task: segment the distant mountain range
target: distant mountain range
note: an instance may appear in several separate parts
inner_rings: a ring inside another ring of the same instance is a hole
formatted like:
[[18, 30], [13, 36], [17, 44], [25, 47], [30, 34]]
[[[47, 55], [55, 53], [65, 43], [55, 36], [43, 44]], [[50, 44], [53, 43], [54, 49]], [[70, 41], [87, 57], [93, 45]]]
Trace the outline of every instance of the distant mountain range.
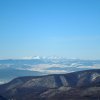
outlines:
[[37, 76], [53, 74], [61, 74], [68, 73], [72, 72], [85, 70], [92, 69], [100, 69], [100, 60], [89, 60], [73, 59], [67, 59], [60, 57], [42, 57], [36, 56], [34, 57], [33, 57], [29, 59], [29, 57], [28, 57], [21, 59], [8, 59], [0, 60], [0, 84], [7, 82], [13, 79], [14, 78], [22, 76]]
[[16, 78], [10, 82], [6, 84], [0, 85], [0, 94], [2, 98], [4, 98], [5, 99], [1, 99], [0, 100], [5, 100], [6, 97], [7, 100], [99, 100], [100, 98], [100, 69], [93, 69], [91, 70], [87, 70], [75, 72], [64, 74], [57, 74], [41, 76], [32, 76], [22, 77]]

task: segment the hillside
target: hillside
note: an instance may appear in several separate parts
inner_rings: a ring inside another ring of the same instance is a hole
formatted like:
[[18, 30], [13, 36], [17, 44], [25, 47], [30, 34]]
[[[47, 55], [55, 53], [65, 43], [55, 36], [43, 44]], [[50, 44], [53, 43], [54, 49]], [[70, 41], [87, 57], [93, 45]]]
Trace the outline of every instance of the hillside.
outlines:
[[17, 78], [6, 84], [2, 85], [0, 85], [0, 95], [8, 99], [21, 100], [62, 100], [60, 99], [65, 100], [95, 100], [99, 98], [100, 96], [100, 69], [95, 69], [97, 70], [89, 70], [81, 71], [65, 74], [57, 74], [42, 76], [35, 76], [21, 77]]

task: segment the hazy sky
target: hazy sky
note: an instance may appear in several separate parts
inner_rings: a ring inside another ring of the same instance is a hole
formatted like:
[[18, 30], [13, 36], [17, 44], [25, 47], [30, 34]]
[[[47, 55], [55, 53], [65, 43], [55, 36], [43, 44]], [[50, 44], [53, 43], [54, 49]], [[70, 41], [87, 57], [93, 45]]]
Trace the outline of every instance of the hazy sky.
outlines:
[[69, 58], [76, 58], [95, 59], [99, 59], [100, 57], [100, 0], [0, 0], [0, 58], [16, 58], [26, 56], [32, 56], [36, 55], [45, 56], [63, 56]]

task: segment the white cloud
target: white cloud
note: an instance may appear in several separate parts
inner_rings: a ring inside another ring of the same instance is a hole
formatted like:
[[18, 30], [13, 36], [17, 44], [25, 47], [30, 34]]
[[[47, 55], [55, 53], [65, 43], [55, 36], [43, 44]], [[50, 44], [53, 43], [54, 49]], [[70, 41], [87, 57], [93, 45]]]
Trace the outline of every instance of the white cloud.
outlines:
[[40, 70], [43, 72], [47, 74], [60, 74], [69, 73], [67, 71], [63, 70]]
[[20, 59], [32, 59], [32, 57], [30, 56], [26, 56], [22, 58]]
[[[42, 72], [48, 74], [53, 74], [56, 73], [54, 74], [63, 73], [67, 73], [67, 71], [62, 69], [61, 70], [58, 69], [62, 68], [65, 68], [67, 66], [60, 64], [38, 64], [36, 65], [32, 65], [31, 68], [27, 68], [27, 70], [34, 71]], [[59, 70], [54, 70], [56, 69], [52, 70], [48, 69], [50, 68], [59, 68], [57, 69]]]
[[5, 82], [4, 81], [0, 81], [0, 84], [4, 84]]
[[66, 65], [58, 64], [36, 64], [38, 65], [33, 65], [31, 69], [34, 70], [38, 70], [41, 69], [39, 70], [45, 69], [58, 67], [56, 68], [64, 68], [65, 66]]
[[95, 69], [100, 69], [100, 64], [96, 65], [90, 66], [80, 66], [76, 68], [84, 68]]

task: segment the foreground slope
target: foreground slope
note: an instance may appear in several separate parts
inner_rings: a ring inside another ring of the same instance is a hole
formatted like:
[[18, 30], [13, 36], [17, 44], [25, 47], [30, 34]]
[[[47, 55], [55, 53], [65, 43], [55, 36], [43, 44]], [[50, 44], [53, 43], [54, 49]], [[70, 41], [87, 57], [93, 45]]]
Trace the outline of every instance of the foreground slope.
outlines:
[[100, 96], [100, 69], [90, 70], [76, 72], [65, 74], [60, 74], [50, 75], [34, 77], [33, 76], [25, 77], [21, 77], [17, 78], [6, 84], [0, 86], [0, 95], [8, 99], [21, 100], [62, 100], [60, 99], [65, 100], [97, 100]]

